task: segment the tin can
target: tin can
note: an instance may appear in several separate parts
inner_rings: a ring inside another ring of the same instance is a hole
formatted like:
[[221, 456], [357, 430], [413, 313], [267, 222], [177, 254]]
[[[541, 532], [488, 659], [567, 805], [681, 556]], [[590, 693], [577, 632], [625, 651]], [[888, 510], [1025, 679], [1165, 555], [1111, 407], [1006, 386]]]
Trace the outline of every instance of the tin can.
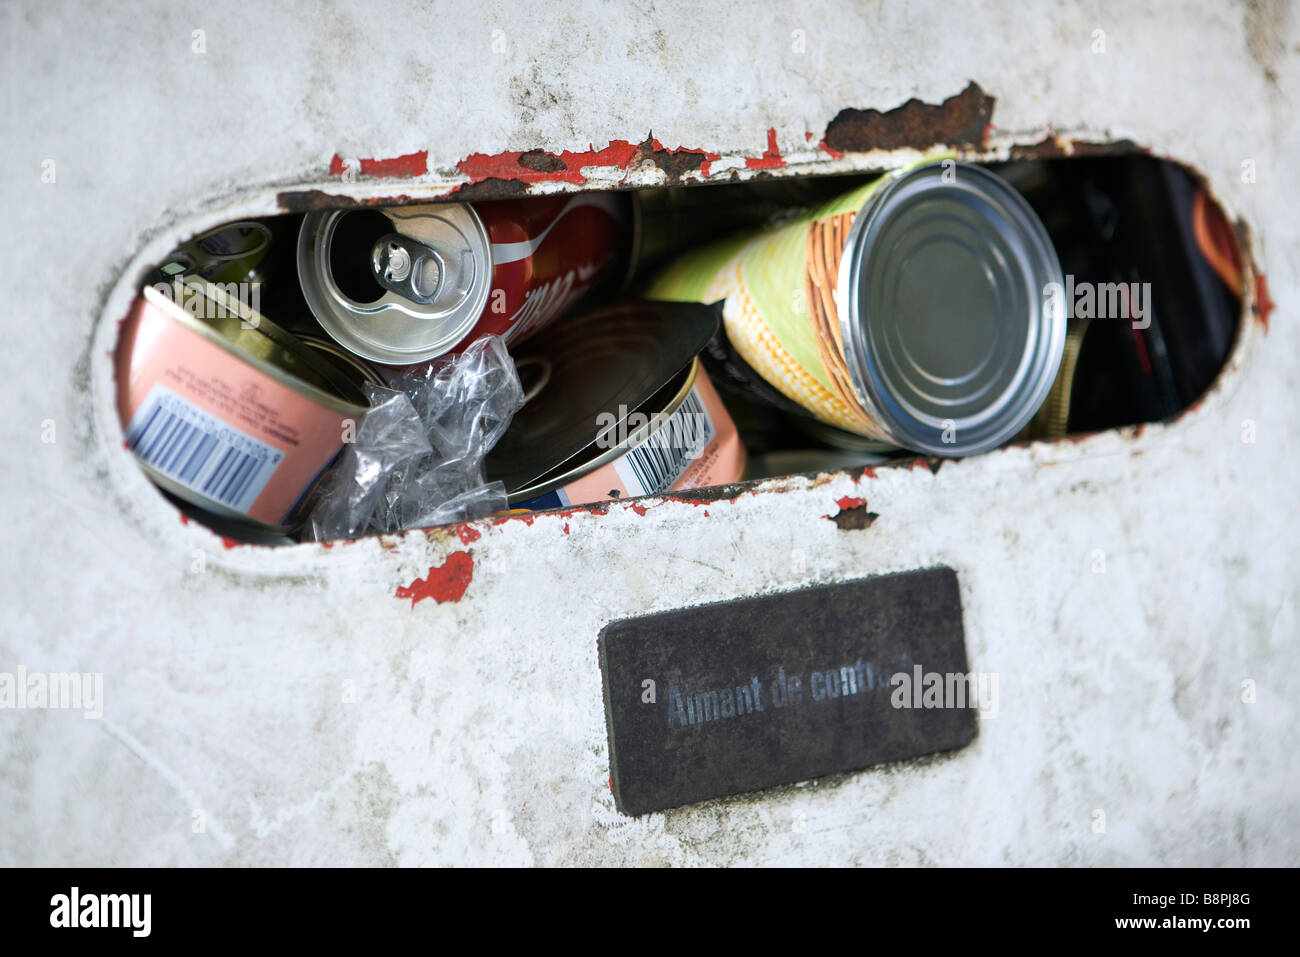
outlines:
[[271, 230], [265, 224], [255, 221], [241, 221], [213, 229], [187, 242], [170, 253], [159, 268], [162, 280], [170, 281], [178, 277], [196, 277], [216, 283], [235, 283], [254, 282], [260, 280], [259, 268], [270, 248]]
[[598, 502], [739, 481], [746, 456], [731, 417], [698, 362], [697, 351], [717, 331], [717, 315], [702, 305], [633, 303], [610, 306], [569, 319], [539, 338], [516, 359], [521, 370], [545, 370], [545, 376], [529, 375], [531, 397], [487, 459], [487, 478], [504, 482], [512, 505], [532, 510]]
[[744, 472], [746, 457], [738, 432], [697, 358], [670, 383], [658, 401], [652, 400], [642, 412], [646, 422], [622, 442], [599, 452], [512, 493], [508, 498], [513, 507], [532, 511], [559, 508], [739, 482]]
[[1061, 360], [1065, 336], [1061, 267], [1045, 228], [1025, 200], [1002, 179], [982, 168], [949, 160], [891, 173], [808, 211], [781, 227], [729, 239], [691, 253], [670, 267], [649, 290], [653, 298], [713, 302], [722, 300], [726, 339], [750, 370], [797, 407], [826, 425], [890, 445], [947, 457], [979, 453], [1009, 441], [1028, 423], [1049, 392]]
[[305, 516], [311, 493], [367, 410], [368, 402], [357, 378], [321, 360], [295, 338], [211, 284], [192, 280], [177, 284], [172, 296], [146, 285], [124, 323], [116, 355], [118, 409], [127, 444], [146, 473], [167, 492], [219, 516], [248, 523], [279, 534], [291, 532]]
[[[843, 177], [796, 177], [766, 181], [683, 186], [632, 191], [633, 247], [627, 284], [630, 288], [639, 280], [650, 278], [667, 263], [678, 257], [683, 249], [701, 245], [741, 231], [752, 232], [789, 216], [790, 211], [813, 206], [837, 198], [847, 190]], [[849, 177], [851, 183], [865, 181], [867, 177]]]
[[298, 275], [309, 308], [326, 333], [349, 351], [386, 366], [409, 367], [463, 348], [484, 335], [500, 335], [509, 345], [519, 342], [574, 306], [603, 279], [616, 273], [629, 245], [630, 199], [619, 193], [596, 193], [465, 204], [455, 202], [361, 210], [316, 212], [305, 215], [298, 241]]

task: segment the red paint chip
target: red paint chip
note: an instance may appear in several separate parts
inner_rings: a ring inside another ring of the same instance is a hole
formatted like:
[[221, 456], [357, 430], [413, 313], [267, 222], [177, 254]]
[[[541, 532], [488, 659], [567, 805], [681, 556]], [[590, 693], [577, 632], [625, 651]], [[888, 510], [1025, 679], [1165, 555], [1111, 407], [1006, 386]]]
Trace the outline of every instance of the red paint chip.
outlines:
[[769, 128], [767, 140], [767, 148], [761, 158], [747, 158], [745, 162], [746, 168], [758, 170], [782, 168], [787, 165], [780, 153], [776, 139], [776, 132], [774, 128]]
[[[471, 184], [490, 179], [516, 180], [525, 183], [548, 182], [565, 182], [578, 185], [586, 181], [581, 171], [583, 167], [608, 167], [627, 168], [638, 151], [638, 146], [625, 140], [612, 140], [605, 148], [598, 150], [591, 146], [585, 151], [576, 152], [565, 150], [558, 154], [543, 150], [525, 151], [505, 151], [495, 154], [473, 153], [457, 164], [458, 170], [470, 178]], [[544, 154], [556, 161], [553, 169], [534, 169], [522, 165], [520, 160], [526, 152]]]
[[[382, 178], [395, 177], [413, 177], [425, 175], [427, 171], [428, 150], [422, 150], [412, 153], [386, 159], [377, 159], [363, 158], [358, 160], [361, 175]], [[331, 175], [342, 175], [346, 170], [346, 162], [339, 154], [335, 154], [331, 160], [329, 171]]]
[[417, 602], [430, 597], [439, 603], [460, 601], [472, 580], [474, 563], [471, 555], [463, 550], [451, 554], [443, 564], [429, 567], [426, 577], [416, 579], [407, 586], [401, 586], [396, 589], [395, 596], [401, 599], [409, 598], [413, 607]]
[[828, 145], [824, 137], [818, 145], [821, 150], [829, 155], [832, 159], [839, 160], [845, 155], [844, 151], [835, 149]]
[[1269, 295], [1266, 277], [1263, 273], [1259, 273], [1256, 278], [1256, 302], [1259, 319], [1267, 333], [1269, 318], [1276, 305]]

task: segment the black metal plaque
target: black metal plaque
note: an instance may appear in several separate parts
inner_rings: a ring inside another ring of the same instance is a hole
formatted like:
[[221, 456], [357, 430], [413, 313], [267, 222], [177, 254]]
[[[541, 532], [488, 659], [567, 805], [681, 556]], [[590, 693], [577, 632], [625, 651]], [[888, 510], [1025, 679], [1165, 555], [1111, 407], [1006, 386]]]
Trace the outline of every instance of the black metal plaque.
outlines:
[[599, 637], [614, 797], [621, 812], [633, 815], [965, 746], [976, 734], [975, 710], [982, 689], [987, 704], [988, 681], [968, 673], [958, 583], [954, 570], [941, 567], [685, 609], [610, 623]]

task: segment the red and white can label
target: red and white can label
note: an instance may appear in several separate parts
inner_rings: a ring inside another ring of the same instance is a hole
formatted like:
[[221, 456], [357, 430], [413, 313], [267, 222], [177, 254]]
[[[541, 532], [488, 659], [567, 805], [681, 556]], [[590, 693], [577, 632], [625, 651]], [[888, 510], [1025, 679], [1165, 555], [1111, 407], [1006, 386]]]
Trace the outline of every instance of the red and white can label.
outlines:
[[458, 348], [487, 334], [501, 335], [508, 344], [516, 344], [573, 308], [623, 254], [628, 228], [628, 200], [619, 194], [595, 194], [533, 198], [523, 202], [507, 201], [480, 203], [473, 207], [483, 221], [490, 240], [493, 265], [492, 285], [487, 304], [478, 323]]

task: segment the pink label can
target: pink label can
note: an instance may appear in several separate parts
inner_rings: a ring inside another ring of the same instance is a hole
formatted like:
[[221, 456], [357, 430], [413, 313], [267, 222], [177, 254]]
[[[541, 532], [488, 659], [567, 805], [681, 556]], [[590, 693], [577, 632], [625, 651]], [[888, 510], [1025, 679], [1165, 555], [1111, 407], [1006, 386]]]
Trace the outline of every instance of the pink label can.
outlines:
[[172, 296], [147, 285], [124, 322], [116, 356], [118, 409], [127, 445], [147, 473], [162, 489], [220, 516], [249, 521], [285, 533], [301, 523], [313, 489], [362, 420], [368, 404], [360, 386], [309, 353], [293, 337], [206, 283], [176, 283]]
[[513, 508], [535, 510], [565, 507], [728, 484], [741, 480], [747, 456], [735, 425], [703, 369], [695, 359], [676, 401], [656, 416], [643, 433], [635, 435], [622, 447], [613, 449], [568, 474], [512, 496]]

